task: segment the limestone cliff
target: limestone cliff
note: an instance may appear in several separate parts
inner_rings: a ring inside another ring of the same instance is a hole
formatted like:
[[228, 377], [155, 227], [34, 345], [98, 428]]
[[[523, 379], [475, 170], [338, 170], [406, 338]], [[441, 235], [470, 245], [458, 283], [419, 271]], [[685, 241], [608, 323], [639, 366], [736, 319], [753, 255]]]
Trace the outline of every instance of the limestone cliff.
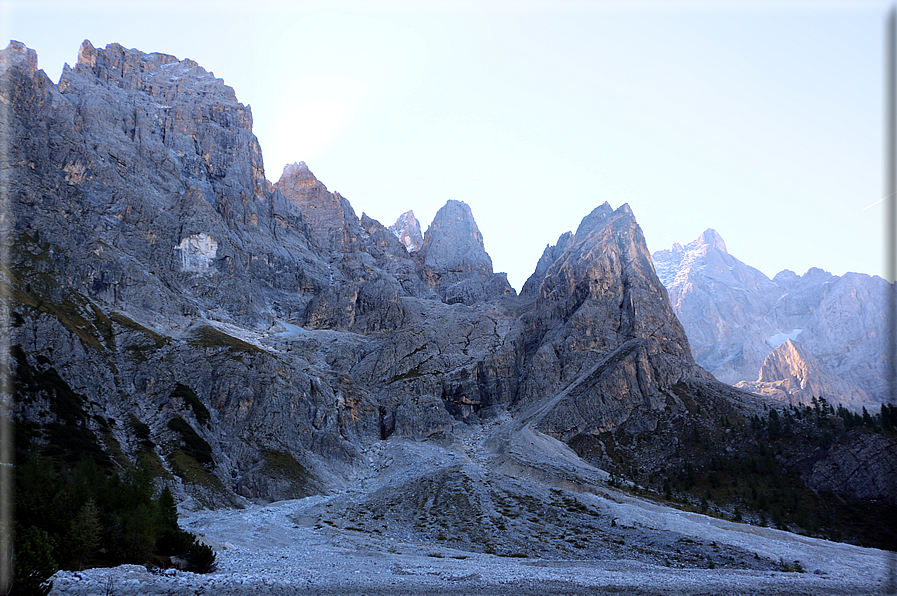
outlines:
[[450, 200], [437, 213], [431, 225], [424, 234], [422, 246], [415, 256], [419, 263], [423, 280], [437, 291], [447, 303], [461, 303], [470, 304], [493, 297], [512, 294], [513, 290], [507, 280], [506, 275], [493, 273], [491, 257], [485, 251], [483, 238], [474, 220], [470, 207], [461, 201]]
[[409, 253], [416, 252], [420, 250], [423, 244], [423, 238], [421, 230], [420, 223], [414, 215], [413, 211], [409, 210], [401, 215], [399, 217], [393, 225], [388, 228], [398, 237]]
[[534, 273], [525, 284], [524, 297], [535, 297], [533, 313], [525, 315], [525, 362], [519, 399], [526, 404], [568, 388], [539, 426], [551, 434], [568, 439], [580, 434], [595, 434], [622, 426], [636, 434], [657, 429], [659, 419], [687, 410], [677, 394], [677, 388], [686, 383], [714, 385], [711, 377], [693, 363], [687, 337], [669, 305], [668, 297], [653, 268], [645, 240], [628, 204], [614, 210], [606, 202], [584, 218], [575, 233], [562, 235], [557, 245], [546, 249]]

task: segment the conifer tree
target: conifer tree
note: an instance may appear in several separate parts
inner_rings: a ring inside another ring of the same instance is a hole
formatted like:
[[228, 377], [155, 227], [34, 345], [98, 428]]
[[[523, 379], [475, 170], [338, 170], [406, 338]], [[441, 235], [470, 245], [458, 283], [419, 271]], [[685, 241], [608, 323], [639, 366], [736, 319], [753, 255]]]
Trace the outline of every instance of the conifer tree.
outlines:
[[69, 543], [73, 557], [78, 559], [79, 570], [83, 568], [84, 559], [99, 545], [102, 528], [99, 518], [98, 511], [93, 499], [88, 499], [80, 509], [72, 521], [69, 532]]

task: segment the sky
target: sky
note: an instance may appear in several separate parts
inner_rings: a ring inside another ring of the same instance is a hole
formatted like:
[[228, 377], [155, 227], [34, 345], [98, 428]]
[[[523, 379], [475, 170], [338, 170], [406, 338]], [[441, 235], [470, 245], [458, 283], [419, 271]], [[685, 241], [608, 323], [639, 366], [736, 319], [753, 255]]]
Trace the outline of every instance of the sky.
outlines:
[[387, 225], [411, 208], [425, 229], [447, 199], [463, 200], [471, 207], [496, 271], [504, 271], [518, 291], [545, 249], [600, 204], [630, 205], [652, 252], [694, 240], [706, 227], [718, 230], [732, 255], [771, 277], [782, 269], [883, 274], [884, 118], [884, 35], [889, 2], [857, 0], [842, 2], [788, 0], [644, 1], [344, 1], [188, 2], [0, 0], [0, 39], [21, 41], [38, 52], [38, 66], [57, 82], [64, 63], [74, 64], [84, 38], [101, 48], [110, 43], [192, 59], [234, 88], [240, 101], [251, 106], [268, 179], [276, 183], [285, 164], [303, 160], [320, 181], [349, 200], [355, 209]]

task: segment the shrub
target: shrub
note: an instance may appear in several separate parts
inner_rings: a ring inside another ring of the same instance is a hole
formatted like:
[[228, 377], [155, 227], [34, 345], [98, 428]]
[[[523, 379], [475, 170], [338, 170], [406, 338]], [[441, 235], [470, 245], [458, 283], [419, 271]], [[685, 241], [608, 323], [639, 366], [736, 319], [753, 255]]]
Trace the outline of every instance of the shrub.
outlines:
[[33, 526], [23, 528], [17, 524], [15, 550], [13, 556], [14, 578], [10, 595], [30, 595], [46, 596], [52, 588], [53, 582], [49, 579], [59, 569], [52, 555], [53, 547], [52, 540], [49, 534], [45, 531]]
[[209, 546], [194, 540], [194, 544], [187, 557], [188, 565], [187, 570], [197, 573], [210, 573], [217, 570], [216, 555], [213, 549]]

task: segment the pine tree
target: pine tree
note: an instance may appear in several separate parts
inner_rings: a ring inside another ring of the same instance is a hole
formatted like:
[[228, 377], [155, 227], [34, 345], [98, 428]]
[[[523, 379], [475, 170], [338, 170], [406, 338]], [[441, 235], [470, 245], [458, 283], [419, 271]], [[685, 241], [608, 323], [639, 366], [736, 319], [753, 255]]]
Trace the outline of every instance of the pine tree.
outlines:
[[69, 532], [69, 544], [73, 557], [78, 559], [79, 570], [83, 568], [84, 559], [99, 545], [102, 529], [97, 508], [93, 499], [89, 499], [80, 509], [71, 524]]
[[874, 425], [871, 417], [864, 405], [862, 409], [863, 427], [873, 427]]

